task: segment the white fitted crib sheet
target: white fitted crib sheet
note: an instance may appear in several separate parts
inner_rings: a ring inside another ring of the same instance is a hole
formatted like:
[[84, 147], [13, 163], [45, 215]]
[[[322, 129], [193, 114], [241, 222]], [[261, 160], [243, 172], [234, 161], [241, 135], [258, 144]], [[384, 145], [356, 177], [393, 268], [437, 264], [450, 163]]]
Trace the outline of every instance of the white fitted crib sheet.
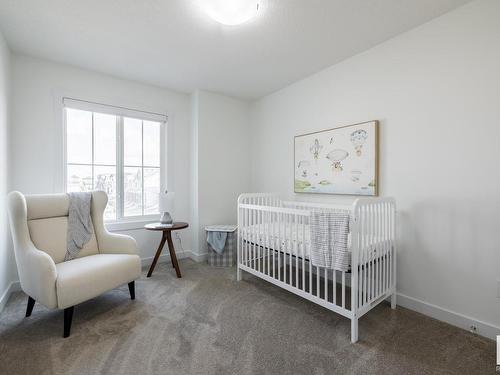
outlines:
[[[265, 224], [255, 224], [241, 228], [240, 234], [246, 242], [262, 247], [280, 251], [287, 254], [302, 257], [309, 260], [310, 244], [310, 229], [309, 224], [282, 222], [273, 222]], [[374, 259], [370, 256], [376, 257], [378, 250], [389, 249], [390, 241], [386, 240], [382, 241], [374, 239], [371, 243], [368, 254], [369, 258]], [[350, 254], [352, 244], [351, 233], [348, 233], [348, 250]]]

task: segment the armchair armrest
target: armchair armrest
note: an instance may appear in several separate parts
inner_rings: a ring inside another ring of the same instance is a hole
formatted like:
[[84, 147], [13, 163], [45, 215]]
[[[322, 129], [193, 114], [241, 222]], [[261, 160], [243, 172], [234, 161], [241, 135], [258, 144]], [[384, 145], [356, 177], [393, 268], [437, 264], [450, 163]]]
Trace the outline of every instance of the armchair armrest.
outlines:
[[99, 253], [110, 254], [125, 254], [138, 255], [137, 243], [136, 243], [135, 239], [130, 236], [119, 234], [110, 233], [104, 229], [105, 230], [99, 232], [98, 239]]
[[49, 308], [57, 308], [57, 302], [56, 288], [57, 272], [56, 266], [52, 258], [46, 253], [38, 249], [31, 243], [25, 243], [23, 250], [16, 252], [16, 260], [18, 264], [18, 269], [21, 286], [23, 291], [38, 302]]

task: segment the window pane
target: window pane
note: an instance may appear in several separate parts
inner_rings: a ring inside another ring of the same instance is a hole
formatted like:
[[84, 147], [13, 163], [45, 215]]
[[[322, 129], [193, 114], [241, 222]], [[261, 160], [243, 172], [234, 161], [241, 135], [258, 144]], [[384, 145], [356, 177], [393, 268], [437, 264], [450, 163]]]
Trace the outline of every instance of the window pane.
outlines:
[[69, 163], [92, 164], [92, 112], [71, 109], [67, 108], [66, 111], [66, 123], [67, 141], [66, 145], [67, 151], [67, 162]]
[[146, 215], [159, 213], [159, 204], [160, 182], [160, 168], [144, 168], [144, 214]]
[[97, 164], [116, 165], [116, 116], [104, 114], [94, 113], [94, 163]]
[[124, 118], [124, 165], [133, 166], [142, 166], [142, 122], [143, 121], [129, 118]]
[[104, 219], [107, 220], [111, 219], [112, 220], [116, 219], [116, 167], [100, 166], [94, 166], [94, 189], [103, 191], [107, 193], [108, 197], [108, 203], [104, 213]]
[[137, 216], [142, 215], [142, 177], [141, 168], [133, 167], [124, 167], [124, 216]]
[[92, 166], [76, 165], [67, 165], [67, 192], [79, 192], [88, 191], [92, 190]]
[[154, 167], [160, 167], [160, 123], [156, 122], [144, 121], [144, 126], [143, 130], [144, 138], [144, 165]]

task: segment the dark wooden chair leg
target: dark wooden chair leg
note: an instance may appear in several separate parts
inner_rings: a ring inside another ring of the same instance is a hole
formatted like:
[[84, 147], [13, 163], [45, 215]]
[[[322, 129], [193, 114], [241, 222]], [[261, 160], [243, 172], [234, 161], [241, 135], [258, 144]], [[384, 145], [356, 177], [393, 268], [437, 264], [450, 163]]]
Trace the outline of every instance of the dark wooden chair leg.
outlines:
[[28, 300], [26, 312], [26, 317], [30, 317], [35, 303], [35, 301], [32, 297], [28, 296]]
[[70, 336], [71, 327], [73, 314], [74, 308], [74, 306], [67, 308], [64, 309], [64, 332], [63, 337], [66, 338]]
[[131, 300], [135, 300], [135, 281], [131, 281], [133, 282], [128, 283], [128, 286], [130, 294]]

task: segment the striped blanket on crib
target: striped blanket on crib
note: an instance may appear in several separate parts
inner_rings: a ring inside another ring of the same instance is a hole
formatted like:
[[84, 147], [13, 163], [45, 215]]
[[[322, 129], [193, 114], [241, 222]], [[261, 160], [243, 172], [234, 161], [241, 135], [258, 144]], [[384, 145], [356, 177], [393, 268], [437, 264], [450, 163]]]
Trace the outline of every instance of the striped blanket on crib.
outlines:
[[349, 232], [350, 214], [349, 210], [335, 210], [331, 211], [312, 211], [310, 220], [311, 258], [312, 264], [319, 267], [324, 267], [342, 271], [348, 271], [349, 267], [348, 236]]

